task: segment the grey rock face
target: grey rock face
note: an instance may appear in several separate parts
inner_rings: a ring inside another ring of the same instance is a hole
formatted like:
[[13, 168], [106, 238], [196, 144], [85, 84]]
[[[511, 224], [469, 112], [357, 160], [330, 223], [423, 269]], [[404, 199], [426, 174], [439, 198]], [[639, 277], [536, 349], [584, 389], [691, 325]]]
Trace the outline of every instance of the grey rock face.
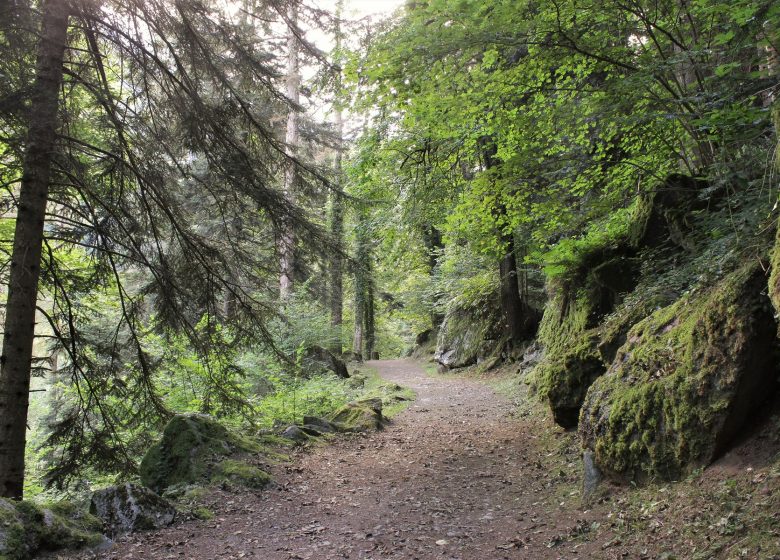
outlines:
[[144, 487], [129, 483], [113, 486], [97, 492], [92, 496], [90, 509], [91, 513], [103, 521], [106, 532], [113, 538], [125, 534], [141, 530], [162, 528], [172, 524], [176, 516], [176, 510], [172, 504], [152, 491]]
[[589, 503], [595, 494], [597, 488], [602, 480], [602, 474], [595, 462], [594, 452], [587, 450], [583, 454], [583, 503]]
[[281, 432], [281, 437], [300, 443], [307, 441], [309, 437], [299, 426], [295, 425], [290, 425]]
[[350, 377], [345, 363], [328, 350], [319, 346], [314, 345], [307, 348], [304, 354], [302, 362], [303, 368], [305, 373], [312, 374], [317, 373], [318, 370], [326, 370], [331, 372], [337, 376], [345, 379]]

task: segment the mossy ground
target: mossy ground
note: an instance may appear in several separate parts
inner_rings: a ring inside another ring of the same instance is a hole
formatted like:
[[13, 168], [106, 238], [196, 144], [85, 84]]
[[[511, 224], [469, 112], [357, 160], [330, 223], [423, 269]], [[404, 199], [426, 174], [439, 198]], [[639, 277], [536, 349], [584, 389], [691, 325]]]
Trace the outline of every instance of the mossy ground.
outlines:
[[361, 369], [365, 372], [365, 380], [362, 386], [363, 392], [360, 399], [380, 398], [382, 401], [382, 413], [385, 418], [391, 419], [398, 414], [404, 411], [416, 397], [415, 391], [391, 382], [386, 381], [379, 376], [375, 368], [369, 366], [365, 366]]
[[[290, 440], [271, 433], [250, 437], [222, 425], [214, 419], [204, 415], [182, 415], [174, 418], [166, 427], [161, 441], [150, 449], [141, 465], [141, 478], [144, 484], [186, 504], [186, 509], [190, 510], [202, 501], [188, 498], [187, 494], [193, 486], [230, 484], [252, 488], [262, 488], [270, 482], [271, 476], [268, 472], [275, 465], [289, 461], [288, 450], [296, 444]], [[356, 384], [351, 390], [358, 401], [381, 399], [383, 417], [389, 418], [402, 411], [415, 396], [413, 391], [381, 379], [373, 368], [362, 366], [345, 384]], [[375, 429], [377, 425], [374, 411], [368, 406], [346, 410], [338, 421], [350, 430]], [[312, 438], [312, 444], [323, 442], [326, 438]]]
[[38, 551], [69, 549], [77, 549], [89, 546], [94, 546], [104, 541], [101, 521], [72, 503], [63, 501], [55, 503], [39, 504], [27, 501], [13, 503], [0, 499], [0, 523], [5, 531], [5, 540], [0, 545], [0, 560], [22, 560], [33, 557]]
[[260, 489], [271, 483], [271, 475], [259, 468], [244, 461], [233, 459], [226, 459], [215, 465], [215, 473], [212, 478], [212, 482], [223, 483], [231, 483], [250, 488]]

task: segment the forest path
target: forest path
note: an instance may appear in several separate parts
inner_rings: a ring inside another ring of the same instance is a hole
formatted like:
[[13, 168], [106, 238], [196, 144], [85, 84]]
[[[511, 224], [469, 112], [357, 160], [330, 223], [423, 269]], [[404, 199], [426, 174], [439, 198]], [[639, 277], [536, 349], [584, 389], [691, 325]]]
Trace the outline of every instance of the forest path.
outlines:
[[180, 558], [205, 559], [219, 558], [308, 559], [421, 559], [588, 558], [589, 543], [558, 543], [569, 539], [573, 530], [590, 522], [577, 505], [578, 497], [569, 495], [580, 469], [574, 467], [567, 485], [562, 485], [564, 473], [552, 473], [544, 446], [537, 441], [541, 426], [530, 417], [512, 417], [515, 406], [484, 383], [450, 377], [428, 376], [417, 362], [402, 360], [368, 362], [382, 377], [413, 389], [418, 398], [382, 432], [339, 437], [332, 443], [302, 454], [275, 476], [279, 487], [258, 493], [218, 494], [214, 502], [215, 519], [183, 523], [161, 531], [135, 535], [96, 557], [157, 559]]

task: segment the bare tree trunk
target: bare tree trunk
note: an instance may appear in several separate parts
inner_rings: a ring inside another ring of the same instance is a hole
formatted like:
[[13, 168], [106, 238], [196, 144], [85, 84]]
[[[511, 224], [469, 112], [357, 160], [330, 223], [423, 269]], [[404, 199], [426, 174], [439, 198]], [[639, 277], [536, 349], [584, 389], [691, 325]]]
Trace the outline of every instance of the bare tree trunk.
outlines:
[[[295, 106], [291, 107], [288, 115], [285, 140], [288, 159], [285, 167], [283, 192], [291, 206], [295, 201], [295, 191], [297, 180], [297, 172], [295, 164], [292, 159], [296, 154], [299, 137], [298, 115], [297, 106], [300, 101], [299, 42], [294, 30], [298, 20], [297, 6], [292, 2], [289, 9], [288, 61], [286, 87], [286, 96]], [[290, 295], [293, 286], [294, 262], [294, 250], [295, 242], [292, 224], [287, 220], [282, 226], [279, 243], [280, 263], [280, 297], [284, 299]]]
[[367, 218], [365, 209], [360, 209], [356, 231], [355, 270], [355, 297], [353, 351], [361, 358], [371, 359], [370, 348], [365, 348], [366, 351], [364, 355], [364, 346], [368, 339], [367, 327], [369, 326], [366, 319], [369, 305], [374, 305], [369, 302], [371, 275], [369, 256], [369, 244], [367, 228]]
[[357, 271], [355, 275], [355, 295], [354, 318], [353, 345], [352, 345], [355, 356], [358, 361], [362, 361], [363, 353], [364, 327], [365, 303], [365, 291], [363, 283], [364, 279], [360, 271]]
[[366, 303], [364, 316], [365, 330], [365, 335], [366, 355], [369, 360], [378, 359], [375, 349], [376, 336], [375, 323], [375, 288], [371, 269], [369, 268], [367, 276], [366, 289]]
[[503, 240], [506, 247], [506, 253], [499, 263], [500, 277], [500, 300], [507, 334], [513, 347], [516, 343], [532, 338], [535, 333], [534, 313], [529, 307], [527, 302], [523, 300], [518, 282], [517, 261], [515, 253], [515, 244], [513, 236], [506, 236]]
[[[431, 225], [425, 225], [423, 231], [423, 240], [428, 256], [429, 275], [433, 278], [438, 261], [438, 257], [444, 249], [444, 245], [441, 233], [437, 228]], [[444, 319], [444, 314], [433, 310], [431, 313], [431, 322], [434, 329], [440, 327]]]
[[[499, 262], [500, 282], [500, 304], [504, 320], [505, 333], [508, 337], [510, 346], [514, 347], [520, 342], [532, 337], [535, 333], [535, 325], [534, 314], [526, 302], [522, 298], [518, 282], [514, 235], [510, 234], [504, 234], [500, 236], [506, 252]], [[482, 153], [485, 169], [489, 171], [497, 167], [500, 163], [496, 158], [496, 145], [491, 138], [484, 138], [482, 142]], [[502, 205], [498, 205], [493, 211], [496, 216], [503, 218], [506, 214], [506, 208]]]
[[23, 494], [25, 446], [32, 356], [45, 215], [48, 198], [52, 158], [56, 135], [59, 88], [62, 82], [64, 51], [66, 46], [69, 9], [65, 0], [47, 0], [43, 6], [42, 34], [38, 52], [36, 81], [32, 96], [29, 125], [12, 254], [0, 372], [0, 492], [3, 497], [21, 499]]
[[338, 145], [335, 157], [334, 172], [336, 179], [331, 197], [331, 211], [330, 232], [339, 249], [331, 258], [330, 283], [330, 321], [335, 335], [331, 350], [337, 354], [341, 354], [342, 350], [341, 330], [343, 321], [343, 258], [341, 252], [343, 245], [344, 228], [343, 223], [342, 167], [343, 119], [342, 110], [338, 107], [335, 117], [338, 140]]
[[344, 230], [343, 185], [343, 131], [344, 131], [342, 102], [343, 98], [342, 85], [341, 53], [342, 43], [342, 36], [340, 20], [343, 9], [343, 1], [337, 2], [335, 38], [336, 64], [340, 67], [336, 69], [335, 100], [335, 114], [334, 118], [337, 137], [337, 143], [334, 161], [334, 172], [335, 180], [331, 197], [331, 209], [330, 232], [339, 250], [333, 254], [330, 264], [330, 321], [334, 336], [331, 346], [331, 351], [339, 356], [342, 352], [343, 296], [343, 259], [341, 251], [343, 247]]

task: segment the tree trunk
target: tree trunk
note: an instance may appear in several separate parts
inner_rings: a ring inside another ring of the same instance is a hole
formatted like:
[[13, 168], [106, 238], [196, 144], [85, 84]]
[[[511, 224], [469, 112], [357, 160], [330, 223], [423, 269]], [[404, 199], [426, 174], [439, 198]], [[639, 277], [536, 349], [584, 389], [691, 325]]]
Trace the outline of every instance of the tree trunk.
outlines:
[[[423, 231], [423, 240], [428, 256], [429, 275], [433, 277], [435, 273], [435, 269], [438, 262], [438, 257], [441, 253], [444, 247], [441, 233], [436, 227], [429, 225], [425, 225]], [[431, 322], [434, 329], [440, 327], [444, 319], [444, 314], [436, 312], [434, 308], [431, 312]]]
[[[341, 68], [338, 68], [336, 77], [335, 108], [335, 114], [334, 118], [337, 138], [337, 143], [334, 161], [334, 175], [335, 179], [331, 196], [331, 209], [330, 232], [337, 249], [331, 259], [330, 266], [330, 321], [334, 337], [331, 346], [331, 351], [338, 356], [342, 353], [343, 295], [343, 259], [342, 255], [344, 231], [343, 219], [343, 189], [342, 185], [343, 169], [342, 163], [343, 145], [343, 113], [341, 104], [342, 96], [342, 87]], [[341, 52], [342, 40], [340, 24], [337, 19], [336, 33], [336, 44], [337, 64], [341, 65]], [[341, 18], [342, 4], [340, 1], [337, 7], [337, 17]]]
[[68, 6], [64, 0], [47, 0], [43, 6], [42, 34], [38, 52], [36, 80], [31, 100], [30, 118], [13, 245], [0, 372], [0, 489], [2, 497], [21, 499], [23, 494], [25, 444], [36, 309], [45, 217], [56, 132], [59, 89], [62, 82], [64, 52], [67, 40]]
[[[370, 266], [367, 273], [365, 314], [364, 318], [365, 326], [365, 337], [366, 355], [368, 359], [376, 359], [375, 352], [375, 342], [376, 338], [375, 325], [375, 297], [374, 283]], [[367, 256], [370, 258], [370, 252]]]
[[[285, 140], [287, 160], [285, 167], [283, 192], [288, 202], [293, 205], [295, 201], [295, 191], [297, 180], [297, 170], [293, 159], [296, 155], [299, 138], [298, 113], [297, 106], [300, 102], [299, 47], [299, 42], [294, 32], [294, 28], [297, 24], [298, 18], [297, 6], [293, 2], [289, 9], [288, 59], [287, 66], [286, 95], [293, 104], [288, 114]], [[290, 295], [293, 286], [294, 264], [294, 249], [295, 243], [293, 225], [288, 219], [283, 223], [279, 241], [280, 275], [280, 296], [283, 300]]]
[[365, 299], [364, 278], [362, 273], [358, 270], [355, 275], [355, 297], [354, 314], [353, 351], [358, 362], [362, 360], [363, 344], [364, 332], [363, 328], [365, 311]]
[[[500, 303], [504, 321], [505, 333], [508, 337], [510, 346], [515, 347], [517, 343], [532, 337], [536, 329], [535, 313], [522, 298], [518, 282], [514, 235], [510, 234], [502, 234], [501, 240], [506, 252], [499, 262], [500, 282]], [[491, 137], [486, 137], [481, 142], [485, 169], [489, 171], [497, 167], [501, 162], [496, 158], [497, 148]], [[500, 203], [493, 211], [497, 218], [503, 218], [506, 214], [506, 208]]]
[[529, 338], [525, 324], [527, 319], [528, 308], [521, 298], [518, 281], [515, 247], [513, 236], [507, 236], [504, 240], [507, 252], [499, 263], [500, 277], [500, 298], [506, 331], [512, 345]]
[[[373, 309], [373, 303], [370, 299], [372, 294], [369, 243], [367, 228], [367, 217], [364, 209], [360, 209], [356, 231], [355, 270], [355, 298], [354, 321], [353, 351], [361, 357], [371, 359], [371, 348], [373, 333], [369, 329], [373, 330], [372, 321], [367, 320], [369, 311]], [[364, 344], [366, 348], [364, 354]]]
[[[335, 336], [331, 350], [337, 354], [341, 354], [342, 350], [341, 331], [343, 320], [343, 258], [341, 252], [343, 245], [344, 228], [343, 223], [343, 201], [341, 185], [342, 166], [341, 143], [339, 139], [339, 145], [334, 166], [336, 181], [332, 195], [331, 209], [330, 232], [334, 241], [338, 247], [331, 259], [330, 282], [330, 320]], [[337, 110], [336, 119], [337, 128], [340, 139], [343, 126], [341, 110]]]

